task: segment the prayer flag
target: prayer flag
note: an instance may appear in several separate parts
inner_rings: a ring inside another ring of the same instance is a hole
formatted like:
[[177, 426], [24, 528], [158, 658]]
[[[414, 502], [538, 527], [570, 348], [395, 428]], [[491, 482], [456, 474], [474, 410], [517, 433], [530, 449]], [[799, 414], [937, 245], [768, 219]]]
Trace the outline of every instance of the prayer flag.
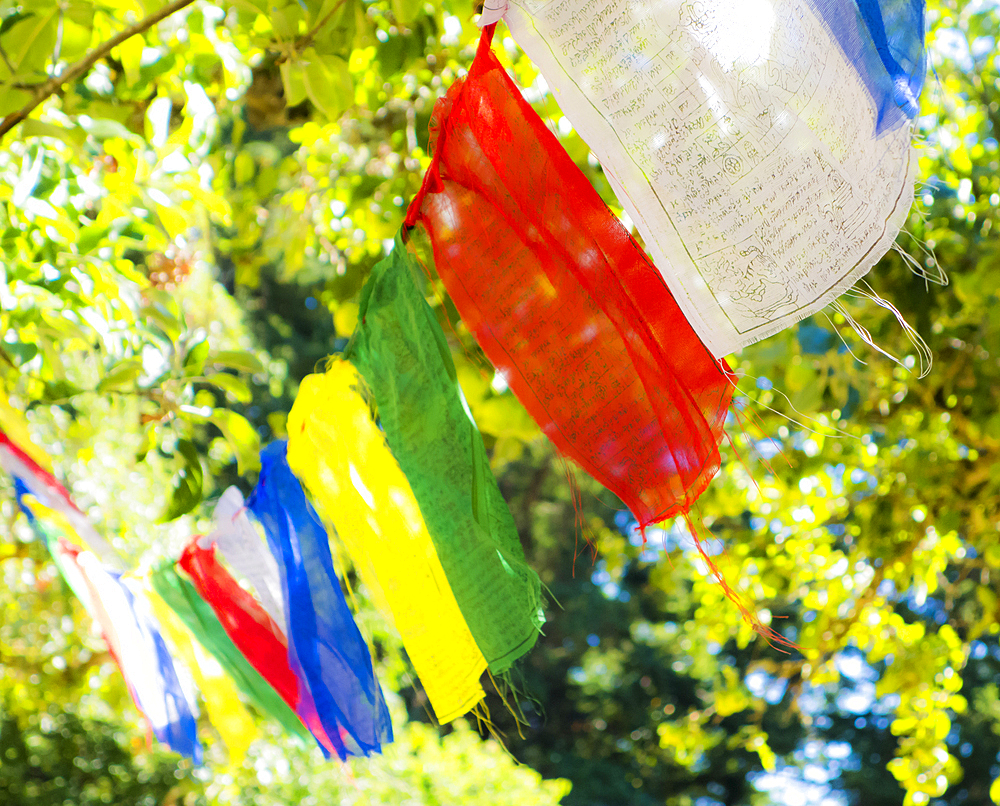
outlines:
[[151, 573], [150, 582], [153, 589], [219, 664], [254, 708], [276, 720], [286, 732], [305, 740], [309, 734], [304, 724], [290, 707], [256, 669], [233, 642], [212, 608], [198, 593], [193, 584], [180, 576], [173, 563], [165, 563]]
[[196, 734], [195, 708], [183, 691], [171, 656], [139, 586], [118, 573], [105, 569], [93, 554], [61, 540], [59, 546], [62, 562], [74, 567], [86, 585], [90, 602], [110, 652], [118, 665], [137, 708], [144, 715], [157, 739], [175, 751], [190, 758], [198, 765], [202, 759], [202, 749]]
[[347, 354], [371, 389], [388, 446], [407, 477], [459, 607], [492, 673], [503, 673], [535, 644], [544, 620], [538, 574], [528, 566], [512, 516], [498, 488], [480, 435], [461, 393], [446, 337], [415, 282], [414, 273], [422, 271], [398, 237], [393, 251], [375, 267], [361, 294], [358, 328]]
[[289, 654], [299, 668], [312, 696], [320, 720], [328, 736], [340, 735], [351, 754], [379, 752], [383, 743], [392, 742], [392, 726], [381, 688], [375, 677], [370, 652], [352, 617], [334, 569], [327, 533], [287, 463], [285, 441], [277, 441], [261, 450], [262, 473], [247, 506], [263, 527], [282, 576]]
[[178, 616], [152, 588], [148, 576], [144, 590], [154, 613], [176, 652], [180, 655], [190, 671], [203, 698], [208, 718], [217, 731], [228, 751], [231, 763], [240, 764], [253, 740], [259, 735], [255, 722], [239, 700], [238, 690], [231, 677], [226, 674], [222, 666], [195, 641]]
[[325, 754], [336, 752], [342, 759], [347, 754], [339, 734], [327, 734], [320, 722], [311, 696], [289, 664], [287, 638], [254, 597], [242, 589], [218, 561], [214, 547], [203, 549], [195, 537], [184, 550], [178, 564], [190, 577], [201, 597], [209, 603], [229, 637], [253, 667], [297, 714], [310, 731]]
[[[432, 121], [432, 160], [420, 192], [410, 206], [406, 224], [421, 224], [431, 239], [434, 265], [464, 320], [493, 364], [556, 447], [622, 499], [643, 527], [687, 510], [720, 467], [719, 445], [733, 388], [725, 362], [716, 362], [690, 326], [658, 272], [521, 95], [490, 50], [491, 28], [486, 28], [469, 74], [438, 101]], [[412, 412], [431, 409], [416, 399]], [[387, 426], [389, 444], [403, 461]]]
[[439, 722], [445, 724], [472, 709], [485, 695], [478, 681], [487, 665], [462, 615], [409, 484], [389, 450], [359, 389], [364, 385], [351, 363], [333, 358], [326, 373], [304, 377], [288, 419], [288, 462], [333, 524], [370, 596], [396, 625], [407, 654], [425, 690]]
[[911, 147], [911, 127], [925, 73], [923, 0], [652, 0], [638, 4], [629, 0], [507, 0], [505, 18], [514, 38], [539, 68], [565, 115], [598, 157], [613, 188], [691, 325], [717, 358], [764, 338], [824, 308], [863, 277], [892, 245], [910, 210], [917, 162]]

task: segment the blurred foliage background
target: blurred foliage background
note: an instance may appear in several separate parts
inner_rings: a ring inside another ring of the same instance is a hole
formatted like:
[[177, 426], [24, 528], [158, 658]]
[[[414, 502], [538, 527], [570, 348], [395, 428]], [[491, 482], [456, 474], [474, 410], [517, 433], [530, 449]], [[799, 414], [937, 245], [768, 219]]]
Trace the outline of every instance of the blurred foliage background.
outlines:
[[[995, 233], [1000, 205], [1000, 60], [996, 3], [928, 0], [930, 74], [917, 130], [921, 181], [902, 247], [931, 274], [930, 249], [952, 284], [929, 285], [891, 252], [868, 279], [926, 338], [936, 357], [931, 374], [917, 378], [913, 350], [892, 315], [874, 305], [849, 307], [902, 367], [862, 345], [838, 314], [810, 319], [729, 359], [742, 379], [720, 473], [697, 507], [726, 575], [800, 651], [780, 651], [755, 636], [707, 574], [682, 525], [653, 530], [644, 546], [616, 498], [564, 465], [484, 360], [440, 289], [432, 301], [450, 336], [462, 382], [531, 561], [552, 593], [545, 635], [519, 668], [511, 701], [526, 723], [518, 726], [496, 692], [488, 700], [498, 740], [472, 722], [436, 727], [395, 635], [368, 607], [361, 587], [359, 622], [376, 649], [399, 736], [384, 756], [331, 765], [265, 723], [245, 758], [231, 757], [204, 720], [208, 763], [197, 770], [145, 741], [144, 729], [101, 642], [15, 507], [9, 479], [0, 479], [0, 800], [5, 804], [456, 804], [864, 804], [868, 806], [1000, 803], [1000, 251]], [[0, 384], [83, 507], [136, 569], [176, 555], [189, 534], [207, 529], [213, 500], [229, 483], [252, 488], [259, 444], [280, 436], [300, 379], [351, 336], [366, 273], [387, 250], [427, 164], [427, 125], [434, 100], [469, 66], [476, 37], [473, 4], [451, 0], [176, 0], [0, 0], [0, 177]], [[616, 204], [600, 168], [501, 25], [495, 46], [544, 119], [612, 206]], [[100, 45], [130, 26], [138, 32], [110, 49]]]

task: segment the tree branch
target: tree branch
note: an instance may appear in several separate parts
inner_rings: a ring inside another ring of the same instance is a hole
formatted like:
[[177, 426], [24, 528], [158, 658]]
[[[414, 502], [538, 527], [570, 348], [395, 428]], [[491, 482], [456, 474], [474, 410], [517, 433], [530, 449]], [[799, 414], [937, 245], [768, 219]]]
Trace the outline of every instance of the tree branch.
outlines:
[[[303, 50], [311, 45], [315, 37], [319, 32], [344, 4], [347, 0], [340, 0], [324, 17], [315, 24], [313, 28], [293, 42], [293, 48], [295, 52]], [[274, 62], [274, 64], [281, 64], [289, 58], [288, 53], [282, 53]]]
[[0, 123], [0, 140], [15, 126], [26, 119], [31, 112], [46, 99], [58, 91], [64, 84], [77, 79], [88, 73], [95, 63], [109, 54], [111, 50], [133, 36], [141, 33], [177, 11], [191, 4], [195, 0], [174, 0], [156, 11], [107, 40], [76, 63], [57, 76], [53, 77], [38, 87], [35, 98], [20, 110], [6, 116]]

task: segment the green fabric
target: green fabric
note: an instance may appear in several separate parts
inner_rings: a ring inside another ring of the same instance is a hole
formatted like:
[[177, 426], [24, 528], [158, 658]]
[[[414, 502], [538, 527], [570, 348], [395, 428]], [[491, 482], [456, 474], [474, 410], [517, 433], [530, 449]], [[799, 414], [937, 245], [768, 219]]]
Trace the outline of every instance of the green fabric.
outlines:
[[269, 714], [288, 732], [305, 740], [310, 738], [309, 732], [295, 713], [247, 660], [229, 637], [208, 603], [201, 598], [192, 584], [180, 576], [172, 564], [163, 564], [150, 575], [150, 582], [154, 590], [176, 614], [204, 648], [213, 655], [251, 704], [261, 713]]
[[538, 575], [527, 565], [515, 524], [493, 476], [481, 436], [464, 403], [445, 336], [414, 279], [420, 268], [398, 237], [392, 254], [376, 265], [362, 293], [358, 329], [347, 355], [372, 390], [388, 445], [408, 479], [460, 609], [492, 673], [502, 673], [534, 645], [544, 621]]

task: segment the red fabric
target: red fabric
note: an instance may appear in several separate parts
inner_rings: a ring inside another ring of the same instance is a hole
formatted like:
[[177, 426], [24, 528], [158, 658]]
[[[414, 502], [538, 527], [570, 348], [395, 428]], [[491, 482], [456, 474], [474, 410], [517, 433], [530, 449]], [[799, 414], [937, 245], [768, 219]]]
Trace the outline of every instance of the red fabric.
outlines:
[[242, 588], [218, 561], [215, 543], [209, 550], [198, 546], [199, 536], [195, 536], [185, 549], [177, 563], [190, 577], [198, 593], [211, 606], [229, 637], [251, 665], [296, 713], [318, 742], [330, 754], [336, 753], [343, 758], [342, 736], [331, 739], [323, 728], [310, 693], [289, 665], [287, 640], [283, 632], [254, 597]]
[[492, 26], [484, 31], [470, 74], [437, 103], [432, 124], [432, 164], [408, 212], [407, 225], [421, 224], [430, 238], [437, 271], [467, 326], [522, 403], [559, 449], [622, 499], [643, 526], [688, 510], [720, 467], [718, 447], [733, 389], [725, 362], [716, 363], [686, 320], [656, 269], [521, 95], [491, 51]]
[[195, 538], [187, 545], [177, 564], [189, 575], [197, 591], [215, 612], [227, 634], [250, 663], [293, 710], [299, 711], [300, 697], [299, 682], [288, 662], [287, 642], [283, 633], [253, 596], [243, 589], [218, 561], [214, 543], [211, 549], [202, 549]]

